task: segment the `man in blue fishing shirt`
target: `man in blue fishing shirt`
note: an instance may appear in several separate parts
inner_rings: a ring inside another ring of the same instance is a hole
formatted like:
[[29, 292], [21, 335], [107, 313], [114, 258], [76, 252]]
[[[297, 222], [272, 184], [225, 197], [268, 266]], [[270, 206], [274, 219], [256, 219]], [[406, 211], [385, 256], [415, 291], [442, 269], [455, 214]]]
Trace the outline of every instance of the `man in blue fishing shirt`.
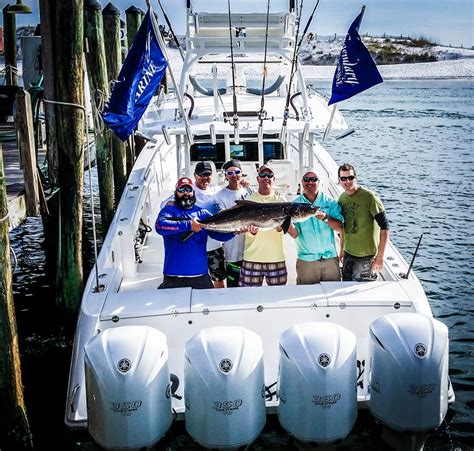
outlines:
[[[184, 177], [178, 180], [174, 194], [174, 200], [169, 201], [160, 211], [155, 225], [156, 232], [163, 236], [165, 253], [163, 275], [163, 282], [158, 289], [184, 287], [201, 289], [214, 288], [208, 270], [206, 246], [208, 235], [217, 240], [224, 241], [232, 239], [235, 235], [234, 233], [223, 233], [207, 231], [199, 221], [211, 216], [209, 211], [195, 205], [196, 197], [191, 179]], [[183, 232], [194, 232], [187, 240], [182, 241]]]
[[296, 264], [297, 284], [314, 284], [323, 281], [337, 281], [341, 279], [339, 260], [336, 249], [334, 232], [342, 233], [344, 221], [341, 208], [337, 202], [327, 196], [319, 190], [320, 179], [314, 169], [307, 169], [303, 175], [302, 179], [303, 193], [296, 197], [294, 201], [318, 206], [319, 210], [314, 217], [302, 222], [294, 224], [294, 229], [288, 232], [296, 241], [298, 255]]

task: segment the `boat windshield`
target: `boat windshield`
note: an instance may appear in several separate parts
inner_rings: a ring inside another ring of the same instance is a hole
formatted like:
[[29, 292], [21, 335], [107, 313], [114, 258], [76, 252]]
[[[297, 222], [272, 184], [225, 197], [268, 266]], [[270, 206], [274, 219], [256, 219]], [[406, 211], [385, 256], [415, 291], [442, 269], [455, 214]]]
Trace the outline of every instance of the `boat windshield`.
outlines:
[[[225, 142], [218, 142], [214, 145], [209, 142], [196, 143], [191, 146], [191, 161], [213, 161], [218, 168], [226, 161], [225, 154]], [[257, 139], [249, 141], [242, 141], [238, 144], [230, 143], [230, 158], [234, 158], [242, 161], [259, 162], [258, 145]], [[264, 161], [280, 159], [284, 159], [284, 148], [280, 141], [264, 141], [263, 145], [264, 157]]]

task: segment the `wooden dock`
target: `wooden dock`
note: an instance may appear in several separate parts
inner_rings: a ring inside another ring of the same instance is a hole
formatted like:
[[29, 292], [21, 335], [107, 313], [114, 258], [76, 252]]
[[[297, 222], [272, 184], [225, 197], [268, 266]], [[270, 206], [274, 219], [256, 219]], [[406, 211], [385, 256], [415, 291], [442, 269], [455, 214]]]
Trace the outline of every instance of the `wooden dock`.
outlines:
[[16, 135], [14, 123], [2, 123], [0, 126], [0, 138], [3, 151], [2, 150], [6, 185], [10, 227], [9, 230], [16, 228], [26, 219], [26, 203], [24, 177], [20, 162], [20, 154], [16, 138], [11, 140], [9, 138]]

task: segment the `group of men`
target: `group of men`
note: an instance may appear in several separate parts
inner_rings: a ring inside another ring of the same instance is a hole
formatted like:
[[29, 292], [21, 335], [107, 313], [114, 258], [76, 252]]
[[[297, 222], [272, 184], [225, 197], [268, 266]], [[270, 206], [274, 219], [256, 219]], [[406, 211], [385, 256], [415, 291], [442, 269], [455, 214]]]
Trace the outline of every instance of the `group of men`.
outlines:
[[[159, 288], [189, 287], [196, 288], [217, 288], [243, 286], [261, 286], [264, 280], [269, 285], [285, 285], [287, 281], [287, 270], [282, 227], [269, 230], [260, 230], [252, 224], [234, 233], [220, 233], [208, 230], [200, 221], [220, 211], [235, 206], [235, 201], [245, 199], [261, 203], [286, 201], [285, 197], [274, 190], [275, 175], [273, 169], [265, 164], [259, 167], [257, 179], [258, 191], [254, 190], [244, 176], [240, 162], [233, 158], [222, 166], [228, 186], [221, 188], [211, 183], [213, 172], [212, 164], [205, 161], [197, 163], [194, 174], [195, 182], [184, 176], [177, 181], [174, 195], [159, 212], [155, 227], [157, 232], [163, 236], [165, 251], [163, 282]], [[338, 179], [344, 191], [336, 202], [320, 190], [320, 178], [315, 169], [307, 169], [301, 177], [302, 192], [293, 201], [314, 205], [319, 208], [315, 216], [303, 222], [291, 224], [288, 230], [289, 235], [296, 240], [297, 254], [296, 268], [297, 284], [314, 284], [323, 281], [341, 281], [340, 261], [342, 264], [342, 280], [369, 281], [377, 280], [378, 273], [382, 271], [384, 253], [389, 233], [388, 221], [380, 198], [374, 193], [358, 185], [356, 171], [351, 164], [342, 164], [338, 170]], [[335, 234], [339, 235], [340, 248], [338, 256]], [[182, 239], [185, 232], [194, 232], [187, 240]]]

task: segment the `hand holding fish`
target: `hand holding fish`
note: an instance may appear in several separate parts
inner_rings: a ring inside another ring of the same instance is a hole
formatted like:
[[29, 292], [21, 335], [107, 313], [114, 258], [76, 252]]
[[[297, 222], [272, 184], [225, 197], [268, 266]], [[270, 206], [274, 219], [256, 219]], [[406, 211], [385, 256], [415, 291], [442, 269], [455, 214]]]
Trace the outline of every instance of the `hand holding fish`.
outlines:
[[191, 231], [194, 232], [200, 232], [203, 228], [204, 227], [197, 219], [193, 218], [192, 220], [191, 218]]
[[248, 226], [248, 232], [252, 234], [252, 235], [256, 235], [259, 229], [258, 227], [252, 224]]

